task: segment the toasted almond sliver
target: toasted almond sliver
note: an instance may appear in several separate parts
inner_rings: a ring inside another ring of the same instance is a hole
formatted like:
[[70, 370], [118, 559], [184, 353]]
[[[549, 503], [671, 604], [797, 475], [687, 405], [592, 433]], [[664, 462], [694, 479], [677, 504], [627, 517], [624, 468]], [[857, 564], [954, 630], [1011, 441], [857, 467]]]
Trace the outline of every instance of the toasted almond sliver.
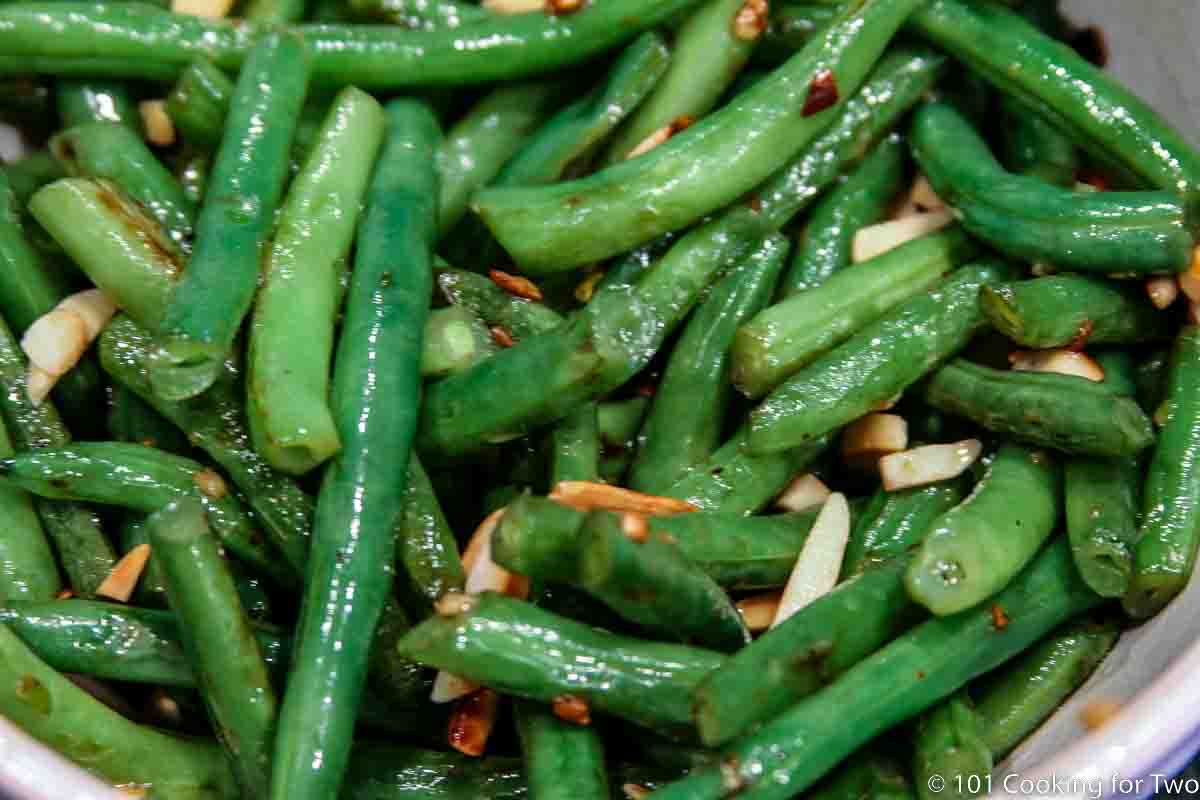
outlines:
[[872, 472], [877, 471], [879, 458], [889, 454], [905, 450], [908, 445], [908, 429], [906, 420], [902, 417], [894, 414], [878, 413], [870, 413], [846, 427], [841, 438], [841, 451], [844, 462], [853, 467]]
[[84, 321], [87, 335], [91, 339], [96, 338], [108, 323], [117, 310], [117, 305], [101, 289], [89, 289], [72, 294], [65, 298], [58, 304], [57, 308], [74, 312]]
[[124, 602], [129, 600], [144, 570], [151, 553], [150, 544], [140, 544], [133, 548], [117, 562], [110, 573], [95, 591], [96, 595]]
[[790, 512], [799, 512], [822, 506], [832, 492], [815, 474], [806, 473], [794, 478], [775, 501], [776, 506]]
[[1087, 729], [1094, 730], [1104, 726], [1120, 713], [1122, 706], [1120, 702], [1107, 698], [1096, 698], [1087, 703], [1080, 712], [1080, 720]]
[[68, 296], [54, 308], [34, 321], [27, 329], [21, 339], [21, 346], [30, 362], [27, 379], [27, 391], [34, 403], [39, 404], [54, 386], [59, 378], [74, 367], [116, 311], [116, 305], [98, 289], [91, 289]]
[[605, 484], [587, 481], [561, 481], [554, 488], [548, 498], [561, 504], [581, 511], [602, 510], [637, 513], [652, 516], [661, 516], [697, 511], [696, 507], [685, 501], [674, 498], [651, 495]]
[[893, 220], [897, 220], [928, 213], [944, 210], [946, 205], [933, 189], [924, 175], [918, 175], [908, 192], [901, 200], [889, 218]]
[[735, 37], [742, 41], [756, 41], [765, 31], [768, 23], [769, 9], [767, 0], [746, 0], [735, 16], [733, 24], [733, 30]]
[[1167, 308], [1174, 304], [1180, 292], [1178, 283], [1176, 278], [1172, 276], [1159, 276], [1146, 280], [1145, 287], [1148, 295], [1152, 303], [1157, 309], [1162, 310]]
[[774, 591], [744, 598], [736, 603], [736, 607], [748, 629], [752, 632], [760, 632], [769, 628], [776, 615], [782, 596], [782, 591]]
[[573, 292], [575, 299], [582, 303], [588, 303], [592, 298], [598, 285], [603, 279], [605, 275], [605, 271], [601, 269], [594, 269], [576, 286]]
[[858, 263], [876, 257], [912, 240], [925, 236], [949, 225], [955, 219], [950, 209], [925, 213], [863, 227], [855, 234], [852, 245], [852, 261]]
[[674, 135], [690, 126], [695, 121], [690, 117], [684, 115], [654, 131], [646, 137], [625, 156], [626, 160], [633, 159], [646, 153], [667, 141]]
[[26, 381], [26, 388], [27, 394], [34, 406], [39, 406], [49, 394], [58, 381], [58, 376], [53, 375], [32, 364], [27, 368]]
[[172, 0], [171, 9], [174, 13], [210, 18], [219, 18], [227, 16], [233, 5], [233, 0]]
[[883, 485], [888, 492], [932, 483], [953, 478], [961, 474], [979, 458], [982, 452], [982, 443], [976, 439], [968, 439], [956, 443], [928, 445], [885, 456], [878, 461]]
[[806, 606], [832, 589], [836, 584], [850, 530], [850, 514], [845, 495], [833, 492], [828, 498], [811, 529], [785, 587], [771, 627], [775, 627]]
[[139, 103], [139, 110], [143, 125], [146, 140], [155, 146], [168, 147], [174, 145], [176, 138], [176, 130], [172, 119], [166, 111], [165, 100], [146, 100]]
[[1034, 351], [1016, 351], [1009, 356], [1013, 370], [1060, 374], [1079, 377], [1098, 382], [1103, 381], [1105, 376], [1103, 368], [1093, 359], [1085, 353], [1064, 349]]
[[490, 269], [488, 274], [491, 280], [500, 288], [509, 294], [517, 297], [533, 301], [539, 301], [543, 300], [543, 294], [539, 287], [530, 280], [522, 276], [511, 274], [498, 269]]
[[645, 786], [634, 783], [626, 783], [622, 785], [622, 791], [627, 800], [644, 800], [652, 794], [651, 790]]
[[499, 696], [493, 689], [481, 688], [459, 700], [451, 715], [448, 727], [448, 744], [457, 751], [476, 758], [483, 754], [497, 719], [499, 707]]
[[211, 469], [206, 468], [193, 474], [193, 482], [205, 497], [215, 500], [220, 500], [228, 495], [228, 486], [222, 477]]
[[500, 14], [518, 14], [544, 10], [546, 0], [482, 0], [482, 6], [489, 11]]

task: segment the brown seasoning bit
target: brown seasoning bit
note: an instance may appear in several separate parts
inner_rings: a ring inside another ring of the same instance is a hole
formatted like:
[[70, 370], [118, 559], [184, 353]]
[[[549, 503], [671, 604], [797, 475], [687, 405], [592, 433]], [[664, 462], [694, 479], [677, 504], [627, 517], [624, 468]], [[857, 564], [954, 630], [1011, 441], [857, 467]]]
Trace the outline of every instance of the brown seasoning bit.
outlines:
[[512, 348], [515, 344], [515, 340], [509, 331], [501, 326], [493, 326], [489, 328], [489, 333], [494, 343], [503, 348]]
[[1084, 350], [1088, 341], [1094, 330], [1094, 323], [1090, 320], [1085, 320], [1079, 327], [1075, 337], [1066, 345], [1065, 349], [1075, 352], [1080, 352]]
[[602, 483], [586, 481], [560, 481], [554, 487], [548, 498], [558, 503], [580, 511], [607, 510], [618, 512], [630, 512], [656, 516], [693, 512], [698, 509], [688, 502], [675, 498], [651, 495]]
[[650, 796], [651, 792], [650, 788], [634, 783], [626, 783], [622, 785], [622, 791], [628, 800], [642, 800]]
[[543, 301], [543, 294], [538, 286], [528, 279], [522, 276], [513, 275], [498, 269], [490, 269], [488, 273], [490, 279], [499, 287], [511, 295], [533, 301]]
[[491, 689], [482, 688], [457, 701], [449, 721], [447, 742], [452, 748], [466, 755], [476, 757], [481, 756], [485, 750], [498, 715], [499, 695]]
[[123, 602], [128, 602], [145, 568], [151, 552], [150, 545], [144, 543], [134, 547], [118, 561], [109, 574], [95, 591], [95, 595]]
[[228, 495], [228, 488], [222, 477], [211, 469], [205, 469], [194, 473], [193, 478], [194, 483], [205, 497], [214, 500], [220, 500]]
[[586, 701], [576, 695], [561, 695], [554, 699], [552, 705], [553, 713], [559, 718], [570, 723], [582, 726], [591, 725], [590, 709]]
[[60, 600], [70, 599], [75, 596], [73, 591], [68, 588], [62, 590], [55, 595], [55, 599]]
[[736, 15], [733, 24], [733, 32], [735, 37], [743, 41], [753, 41], [759, 38], [767, 28], [769, 12], [769, 6], [767, 0], [746, 0]]
[[996, 630], [1003, 630], [1009, 625], [1010, 619], [1002, 607], [997, 604], [992, 604], [991, 611], [993, 625]]
[[546, 0], [545, 7], [546, 13], [554, 16], [558, 16], [570, 14], [580, 11], [585, 5], [585, 0]]
[[839, 99], [839, 93], [835, 77], [831, 70], [823, 70], [815, 76], [810, 86], [801, 114], [804, 117], [815, 115], [835, 105]]

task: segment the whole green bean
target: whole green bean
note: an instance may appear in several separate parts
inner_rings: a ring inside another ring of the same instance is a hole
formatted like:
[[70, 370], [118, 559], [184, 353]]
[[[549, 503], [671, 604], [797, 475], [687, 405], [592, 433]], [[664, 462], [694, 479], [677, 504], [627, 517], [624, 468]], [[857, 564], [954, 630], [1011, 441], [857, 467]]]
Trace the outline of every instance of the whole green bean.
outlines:
[[1140, 482], [1144, 459], [1073, 458], [1066, 461], [1064, 471], [1065, 516], [1066, 526], [1077, 568], [1090, 587], [1103, 597], [1120, 597], [1127, 592], [1133, 568], [1133, 551], [1138, 532]]
[[127, 85], [111, 81], [59, 80], [55, 88], [55, 103], [62, 127], [67, 128], [97, 122], [117, 123], [139, 136], [141, 127], [139, 114]]
[[597, 404], [597, 427], [602, 449], [598, 467], [602, 481], [620, 485], [636, 453], [636, 439], [648, 406], [648, 397], [636, 396], [625, 400]]
[[69, 128], [51, 138], [50, 148], [70, 175], [110, 181], [120, 187], [128, 197], [138, 202], [159, 224], [178, 249], [185, 251], [190, 248], [196, 211], [195, 204], [187, 197], [178, 181], [148, 148], [139, 134], [120, 124], [94, 122]]
[[1099, 383], [1114, 393], [1131, 397], [1135, 397], [1137, 393], [1137, 376], [1133, 354], [1128, 350], [1108, 347], [1092, 350], [1092, 357], [1101, 368], [1104, 373], [1104, 377]]
[[209, 528], [204, 507], [195, 497], [173, 501], [148, 518], [152, 551], [165, 579], [169, 602], [178, 619], [177, 630], [218, 735], [244, 793], [261, 797], [265, 793], [269, 774], [270, 745], [274, 732], [277, 703], [265, 662], [245, 612], [238, 599], [234, 580], [221, 554], [218, 541]]
[[562, 325], [563, 317], [543, 303], [512, 295], [500, 288], [492, 281], [477, 273], [447, 267], [438, 269], [435, 276], [437, 290], [451, 304], [464, 307], [491, 325], [498, 325], [510, 333], [516, 342]]
[[752, 55], [752, 65], [774, 65], [785, 61], [806, 44], [835, 18], [839, 10], [836, 5], [775, 3], [769, 5], [769, 14], [767, 27], [759, 44]]
[[980, 297], [981, 306], [991, 325], [1017, 343], [1032, 348], [1064, 347], [1074, 342], [1085, 342], [1089, 345], [1108, 343], [1126, 344], [1157, 340], [1171, 335], [1171, 318], [1150, 304], [1143, 287], [1125, 286], [1103, 278], [1080, 275], [1056, 275], [983, 288]]
[[628, 487], [653, 494], [667, 490], [690, 468], [705, 461], [718, 446], [732, 394], [729, 386], [730, 348], [743, 324], [769, 303], [788, 254], [788, 241], [778, 234], [719, 281], [689, 319], [670, 356], [640, 434], [638, 450], [630, 471]]
[[932, 103], [921, 108], [915, 114], [911, 132], [913, 154], [938, 195], [953, 208], [964, 229], [1008, 255], [1084, 271], [1154, 273], [1183, 271], [1190, 266], [1196, 226], [1193, 212], [1172, 191], [1136, 192], [1078, 192], [1050, 185], [1038, 178], [1006, 172], [965, 117], [947, 103]]
[[893, 492], [880, 488], [875, 494], [868, 508], [856, 521], [846, 546], [841, 572], [842, 578], [848, 578], [890, 559], [905, 555], [909, 550], [933, 524], [938, 517], [957, 504], [963, 496], [964, 489], [960, 481], [947, 481]]
[[619, 130], [609, 145], [604, 161], [609, 164], [625, 160], [647, 137], [681, 119], [698, 120], [715, 107], [728, 86], [736, 79], [753, 51], [761, 33], [758, 21], [754, 20], [739, 28], [737, 20], [746, 0], [709, 0], [691, 13], [675, 32], [670, 66], [647, 100]]
[[1006, 434], [1018, 440], [1075, 454], [1130, 458], [1154, 443], [1153, 424], [1133, 398], [1116, 394], [1106, 387], [1088, 379], [1067, 375], [994, 369], [957, 359], [933, 373], [925, 387], [924, 398], [934, 408], [967, 418], [988, 430]]
[[446, 519], [428, 475], [414, 455], [409, 461], [408, 474], [403, 508], [397, 528], [397, 563], [403, 567], [403, 573], [422, 597], [431, 605], [447, 591], [461, 591], [465, 583], [465, 575], [453, 531]]
[[1190, 325], [1182, 328], [1176, 340], [1170, 364], [1166, 400], [1166, 421], [1160, 431], [1146, 475], [1143, 493], [1143, 515], [1134, 550], [1134, 570], [1131, 585], [1123, 600], [1126, 610], [1138, 619], [1151, 616], [1165, 606], [1186, 584], [1194, 566], [1200, 530], [1200, 487], [1194, 479], [1200, 448], [1200, 384], [1200, 328]]
[[271, 796], [293, 800], [330, 797], [337, 792], [347, 763], [351, 731], [366, 675], [368, 652], [361, 642], [376, 625], [390, 590], [395, 545], [394, 525], [404, 503], [404, 482], [416, 421], [420, 384], [420, 339], [432, 289], [431, 254], [436, 226], [437, 177], [433, 167], [440, 131], [432, 112], [421, 103], [399, 100], [386, 106], [389, 131], [367, 196], [335, 364], [332, 406], [343, 448], [327, 469], [318, 505], [294, 659], [280, 718]]
[[596, 711], [608, 713], [668, 734], [691, 728], [690, 694], [699, 679], [720, 664], [724, 657], [712, 651], [621, 636], [552, 614], [528, 603], [491, 593], [465, 598], [459, 611], [449, 616], [436, 616], [415, 627], [399, 644], [400, 652], [426, 665], [443, 669], [506, 693], [548, 703], [563, 695], [579, 697]]
[[[26, 605], [53, 598], [63, 587], [55, 558], [29, 494], [15, 487], [3, 486], [0, 491], [0, 606]], [[9, 457], [13, 455], [13, 447], [5, 427], [0, 423], [0, 456]]]
[[[992, 773], [993, 761], [991, 749], [985, 740], [986, 730], [965, 691], [949, 698], [921, 716], [915, 726], [912, 771], [918, 799], [932, 800], [948, 789], [947, 796], [956, 799], [973, 797], [982, 793], [983, 779]], [[977, 777], [979, 782], [972, 782], [971, 777]]]
[[1014, 445], [1005, 445], [997, 452], [975, 490], [967, 499], [938, 518], [916, 553], [904, 579], [911, 597], [937, 615], [944, 616], [975, 606], [1002, 589], [1034, 557], [1062, 517], [1061, 480], [1059, 467], [1048, 454]]
[[531, 800], [608, 800], [609, 786], [602, 741], [595, 731], [589, 727], [560, 720], [547, 709], [527, 701], [517, 704], [516, 717]]
[[166, 111], [185, 141], [194, 146], [214, 150], [220, 144], [224, 120], [230, 106], [235, 87], [233, 81], [207, 58], [197, 58], [183, 70], [166, 98]]
[[[339, 288], [358, 217], [358, 213], [386, 127], [386, 116], [374, 98], [350, 87], [338, 95], [324, 121], [316, 143], [288, 191], [273, 238], [251, 322], [247, 395], [247, 418], [254, 447], [275, 468], [294, 474], [304, 474], [336, 453], [340, 444], [328, 404], [330, 367], [334, 344], [334, 331], [342, 293]], [[306, 332], [302, 340], [296, 337], [297, 325]]]
[[739, 390], [751, 397], [761, 397], [809, 363], [853, 336], [856, 332], [911, 298], [924, 294], [943, 279], [946, 274], [979, 254], [979, 247], [957, 226], [913, 240], [864, 262], [843, 269], [818, 286], [794, 294], [758, 313], [738, 329], [732, 348], [732, 380]]
[[83, 767], [114, 783], [144, 786], [160, 797], [235, 799], [238, 795], [234, 780], [218, 749], [208, 742], [178, 738], [146, 726], [135, 724], [93, 697], [34, 656], [6, 624], [0, 628], [0, 712], [36, 738]]
[[880, 142], [861, 164], [828, 192], [813, 210], [798, 241], [791, 263], [781, 282], [779, 293], [783, 297], [821, 285], [839, 270], [850, 265], [853, 240], [857, 230], [880, 219], [888, 204], [899, 189], [904, 173], [904, 145], [899, 136], [893, 135]]
[[[919, 3], [914, 0], [872, 0], [855, 6], [782, 68], [720, 110], [661, 145], [642, 158], [609, 167], [585, 179], [560, 183], [549, 187], [498, 187], [482, 191], [473, 205], [503, 246], [526, 272], [559, 272], [619, 253], [691, 223], [734, 200], [786, 164], [829, 125], [837, 111], [824, 112], [856, 91], [896, 30]], [[808, 104], [814, 81], [836, 72], [835, 102]]]
[[435, 309], [430, 312], [424, 329], [421, 368], [422, 377], [434, 379], [465, 370], [496, 353], [497, 347], [486, 324], [465, 307], [451, 306], [446, 308]]
[[206, 188], [211, 158], [210, 153], [200, 152], [191, 152], [187, 157], [181, 160], [177, 166], [176, 174], [181, 186], [185, 193], [192, 202], [198, 204], [202, 201]]
[[1008, 625], [997, 626], [988, 607], [925, 622], [851, 668], [833, 683], [736, 742], [726, 750], [720, 766], [703, 767], [658, 791], [657, 800], [713, 800], [736, 795], [741, 800], [783, 800], [807, 788], [863, 743], [947, 697], [970, 681], [1020, 652], [1058, 624], [1095, 606], [1100, 599], [1079, 580], [1064, 541], [1048, 548], [994, 600], [1008, 615]]
[[4, 164], [3, 169], [13, 192], [19, 208], [24, 208], [31, 196], [43, 186], [65, 176], [61, 164], [48, 151], [37, 151], [18, 160]]
[[932, 291], [913, 297], [804, 368], [773, 390], [751, 414], [747, 445], [752, 453], [768, 453], [808, 443], [867, 413], [896, 396], [964, 346], [985, 323], [976, 297], [982, 286], [1011, 279], [1015, 270], [1003, 261], [988, 259], [960, 268]]
[[181, 275], [162, 314], [163, 341], [149, 372], [156, 392], [168, 400], [180, 400], [200, 394], [214, 383], [252, 300], [287, 171], [292, 137], [307, 87], [309, 69], [300, 40], [294, 36], [271, 33], [258, 40], [241, 71], [196, 226], [196, 242], [186, 271]]

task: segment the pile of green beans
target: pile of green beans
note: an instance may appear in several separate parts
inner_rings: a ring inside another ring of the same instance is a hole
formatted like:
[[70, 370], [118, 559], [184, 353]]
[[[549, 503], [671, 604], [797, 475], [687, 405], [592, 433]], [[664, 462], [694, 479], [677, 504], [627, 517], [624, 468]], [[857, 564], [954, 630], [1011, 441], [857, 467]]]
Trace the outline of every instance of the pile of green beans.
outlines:
[[[1086, 681], [1128, 624], [1158, 613], [1188, 585], [1200, 544], [1200, 153], [1141, 100], [1076, 51], [1055, 0], [555, 0], [522, 12], [475, 0], [253, 0], [192, 15], [155, 2], [0, 2], [0, 117], [43, 145], [0, 167], [0, 714], [107, 783], [163, 800], [329, 800], [922, 798], [977, 783]], [[820, 565], [833, 588], [795, 608], [794, 596], [837, 532], [848, 530], [843, 556]], [[849, 520], [822, 510], [821, 485], [848, 498]], [[71, 295], [97, 289], [112, 307], [95, 318]], [[36, 403], [29, 388], [49, 375], [54, 391]]]

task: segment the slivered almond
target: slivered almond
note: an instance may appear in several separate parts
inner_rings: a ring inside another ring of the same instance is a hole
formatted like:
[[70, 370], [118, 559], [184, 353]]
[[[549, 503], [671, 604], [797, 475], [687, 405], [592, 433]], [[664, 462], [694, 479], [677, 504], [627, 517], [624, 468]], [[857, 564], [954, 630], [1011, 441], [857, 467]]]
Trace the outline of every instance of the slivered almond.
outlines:
[[511, 274], [498, 269], [490, 269], [488, 274], [491, 280], [504, 291], [514, 296], [534, 301], [543, 301], [543, 294], [538, 286], [525, 277]]
[[214, 500], [220, 500], [228, 495], [228, 486], [222, 477], [211, 469], [203, 469], [193, 474], [193, 481], [204, 496]]
[[774, 591], [744, 598], [736, 603], [736, 607], [748, 629], [752, 632], [760, 632], [769, 628], [777, 613], [778, 607], [782, 598], [782, 592]]
[[227, 16], [233, 5], [233, 0], [172, 0], [171, 10], [176, 13], [211, 18], [218, 18]]
[[600, 281], [604, 278], [605, 272], [603, 269], [594, 269], [588, 273], [584, 279], [576, 286], [573, 293], [576, 300], [582, 303], [587, 303], [591, 300]]
[[921, 173], [914, 181], [909, 193], [909, 201], [918, 212], [925, 213], [939, 211], [946, 209], [946, 204], [936, 193], [926, 177]]
[[[176, 138], [176, 130], [172, 119], [166, 111], [165, 100], [147, 100], [139, 102], [139, 111], [142, 121], [146, 140], [155, 146], [166, 147], [174, 145]], [[225, 16], [224, 13], [211, 15], [195, 14], [199, 16]]]
[[801, 512], [823, 505], [831, 493], [829, 489], [820, 478], [811, 473], [806, 473], [793, 479], [775, 501], [776, 506], [790, 512]]
[[505, 348], [510, 348], [514, 346], [515, 341], [511, 334], [506, 328], [497, 325], [489, 328], [489, 333], [491, 338], [496, 345]]
[[906, 419], [898, 415], [882, 413], [872, 413], [863, 417], [846, 427], [841, 436], [841, 450], [843, 462], [852, 468], [867, 472], [877, 472], [879, 459], [884, 456], [905, 450], [908, 445], [908, 431]]
[[110, 573], [95, 591], [96, 595], [126, 603], [132, 595], [150, 557], [151, 549], [149, 544], [140, 544], [133, 548], [117, 562]]
[[1163, 310], [1174, 304], [1180, 292], [1177, 279], [1171, 276], [1159, 276], [1146, 280], [1145, 287], [1152, 304], [1158, 309]]
[[500, 14], [518, 14], [542, 11], [545, 6], [545, 0], [483, 0], [482, 6], [488, 10]]
[[562, 720], [581, 726], [591, 725], [590, 708], [586, 701], [577, 696], [568, 694], [555, 697], [552, 704], [553, 713]]
[[850, 530], [850, 512], [845, 496], [840, 493], [832, 493], [825, 502], [810, 531], [784, 589], [771, 626], [775, 627], [812, 602], [832, 589], [836, 584]]
[[1087, 729], [1094, 730], [1101, 728], [1119, 714], [1122, 709], [1122, 704], [1118, 701], [1107, 698], [1098, 698], [1088, 702], [1080, 712], [1080, 720]]
[[475, 596], [460, 592], [447, 592], [437, 599], [434, 604], [434, 610], [440, 616], [453, 616], [469, 612], [475, 605]]
[[605, 484], [587, 481], [560, 481], [549, 495], [549, 499], [580, 511], [588, 511], [601, 509], [620, 512], [632, 512], [652, 516], [660, 516], [697, 511], [696, 507], [685, 501], [675, 498], [651, 495]]
[[880, 473], [885, 490], [892, 491], [928, 484], [957, 477], [973, 464], [982, 454], [982, 443], [976, 439], [967, 439], [955, 443], [928, 445], [885, 456], [879, 460]]
[[643, 785], [632, 783], [626, 783], [622, 785], [622, 791], [627, 800], [644, 800], [651, 795], [652, 790]]
[[34, 321], [22, 336], [21, 345], [30, 362], [27, 374], [27, 393], [35, 405], [42, 402], [61, 376], [74, 367], [116, 311], [116, 305], [99, 289], [91, 289], [71, 295], [63, 300], [54, 308]]
[[735, 16], [733, 24], [733, 32], [735, 37], [742, 41], [755, 41], [766, 31], [769, 13], [769, 8], [767, 0], [746, 0]]
[[497, 719], [499, 707], [499, 696], [493, 689], [481, 688], [459, 700], [451, 715], [448, 726], [448, 744], [456, 750], [466, 755], [477, 757], [483, 754]]
[[1009, 359], [1013, 370], [1061, 374], [1080, 377], [1096, 382], [1103, 381], [1105, 374], [1103, 368], [1093, 359], [1085, 353], [1064, 349], [1034, 351], [1018, 351], [1010, 354]]
[[935, 232], [949, 225], [954, 219], [953, 214], [950, 210], [945, 209], [923, 214], [919, 214], [864, 227], [855, 234], [852, 245], [852, 260], [857, 263], [871, 259], [913, 240]]
[[653, 132], [644, 139], [625, 156], [626, 160], [635, 158], [646, 153], [670, 139], [674, 135], [690, 126], [695, 120], [689, 116], [682, 116]]
[[1176, 275], [1179, 287], [1184, 294], [1193, 302], [1200, 301], [1200, 246], [1193, 250], [1191, 263], [1188, 269]]

